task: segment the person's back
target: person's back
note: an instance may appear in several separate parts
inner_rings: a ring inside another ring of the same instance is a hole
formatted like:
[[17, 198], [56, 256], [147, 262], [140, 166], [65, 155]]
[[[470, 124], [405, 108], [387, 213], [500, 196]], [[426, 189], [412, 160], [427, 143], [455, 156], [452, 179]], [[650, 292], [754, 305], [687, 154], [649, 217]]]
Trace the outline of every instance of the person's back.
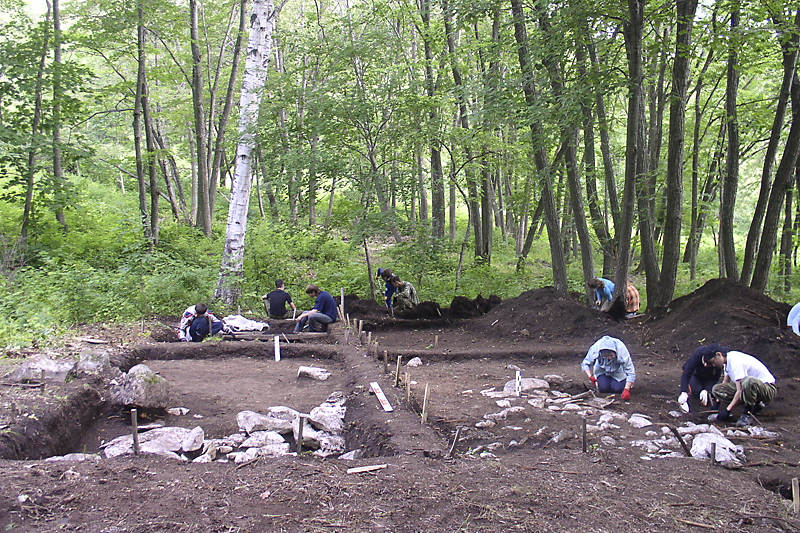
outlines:
[[291, 296], [285, 290], [285, 286], [282, 280], [278, 280], [276, 280], [276, 289], [263, 297], [265, 300], [269, 301], [268, 313], [271, 318], [278, 319], [282, 319], [288, 317], [288, 311], [285, 304], [289, 304], [294, 311], [296, 309], [293, 303]]

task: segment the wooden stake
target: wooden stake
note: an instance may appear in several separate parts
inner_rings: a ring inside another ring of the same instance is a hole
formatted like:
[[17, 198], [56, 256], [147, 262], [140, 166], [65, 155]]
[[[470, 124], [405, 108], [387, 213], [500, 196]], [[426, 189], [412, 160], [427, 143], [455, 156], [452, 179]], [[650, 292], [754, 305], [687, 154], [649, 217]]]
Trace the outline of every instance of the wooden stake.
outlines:
[[139, 445], [138, 428], [138, 424], [137, 409], [131, 409], [132, 435], [133, 433], [133, 449], [134, 455], [139, 455], [140, 449]]
[[383, 353], [384, 370], [384, 374], [388, 374], [389, 373], [388, 364], [388, 351], [384, 350]]
[[582, 420], [582, 450], [583, 454], [588, 454], [587, 429], [587, 421], [585, 417]]
[[717, 447], [715, 442], [711, 442], [711, 449], [710, 458], [712, 466], [714, 466], [717, 464], [716, 457], [716, 447]]
[[341, 287], [341, 295], [340, 304], [342, 311], [342, 317], [344, 317], [345, 301], [345, 296], [344, 287]]
[[344, 338], [345, 344], [349, 344], [349, 333], [350, 333], [349, 329], [346, 329], [344, 333]]
[[298, 455], [302, 454], [303, 431], [304, 431], [305, 417], [300, 415], [299, 420], [298, 428], [297, 451]]
[[800, 514], [800, 483], [798, 478], [793, 478], [792, 481], [793, 508], [793, 512], [796, 514]]
[[370, 345], [372, 344], [372, 333], [371, 331], [367, 333], [367, 344]]
[[358, 322], [358, 329], [359, 339], [360, 339], [363, 329], [363, 320], [359, 319]]
[[400, 372], [402, 357], [403, 356], [399, 355], [397, 357], [397, 366], [395, 380], [394, 387], [398, 387], [399, 386], [400, 376]]
[[410, 376], [408, 372], [404, 372], [404, 381], [406, 393], [406, 401], [407, 405], [410, 404], [411, 390], [411, 383]]
[[438, 347], [439, 336], [437, 335], [435, 335], [434, 344], [434, 348]]
[[351, 325], [349, 313], [345, 315], [346, 319], [346, 322], [347, 328], [351, 328]]
[[368, 472], [387, 468], [389, 466], [386, 464], [381, 464], [379, 465], [374, 465], [358, 467], [351, 468], [347, 470], [347, 473], [350, 474]]
[[18, 412], [17, 410], [17, 406], [15, 402], [11, 402], [11, 422], [13, 425], [16, 421]]
[[424, 397], [423, 402], [422, 419], [422, 423], [425, 424], [427, 423], [428, 415], [428, 407], [429, 389], [429, 385], [430, 384], [426, 383]]
[[[682, 447], [687, 457], [693, 457], [690, 449], [678, 431], [674, 426], [670, 425], [668, 427], [678, 440]], [[715, 443], [712, 443], [712, 464], [716, 464], [715, 456], [716, 454], [716, 449]]]
[[450, 447], [448, 452], [445, 457], [446, 459], [451, 458], [452, 458], [454, 451], [455, 447], [459, 440], [461, 431], [462, 430], [462, 426], [457, 426], [453, 441]]

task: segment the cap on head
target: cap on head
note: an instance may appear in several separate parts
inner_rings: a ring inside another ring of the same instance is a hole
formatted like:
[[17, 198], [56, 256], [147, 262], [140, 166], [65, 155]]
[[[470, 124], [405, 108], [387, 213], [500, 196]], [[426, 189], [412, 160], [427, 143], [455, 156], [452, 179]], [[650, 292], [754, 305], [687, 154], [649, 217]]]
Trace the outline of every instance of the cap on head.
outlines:
[[710, 362], [716, 357], [717, 353], [722, 353], [723, 355], [727, 355], [728, 349], [719, 345], [715, 343], [709, 345], [701, 348], [703, 350], [702, 361], [704, 365]]

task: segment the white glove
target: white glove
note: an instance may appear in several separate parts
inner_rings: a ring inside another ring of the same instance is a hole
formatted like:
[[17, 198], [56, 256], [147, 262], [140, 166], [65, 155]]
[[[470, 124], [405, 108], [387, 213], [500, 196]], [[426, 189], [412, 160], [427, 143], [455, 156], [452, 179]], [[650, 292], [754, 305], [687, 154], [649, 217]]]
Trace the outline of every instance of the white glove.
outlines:
[[710, 396], [707, 390], [705, 390], [705, 389], [701, 391], [700, 396], [700, 400], [703, 406], [707, 406], [708, 405], [710, 400]]
[[682, 391], [678, 398], [678, 402], [681, 409], [682, 410], [686, 413], [688, 413], [690, 409], [689, 410], [688, 399], [688, 393]]

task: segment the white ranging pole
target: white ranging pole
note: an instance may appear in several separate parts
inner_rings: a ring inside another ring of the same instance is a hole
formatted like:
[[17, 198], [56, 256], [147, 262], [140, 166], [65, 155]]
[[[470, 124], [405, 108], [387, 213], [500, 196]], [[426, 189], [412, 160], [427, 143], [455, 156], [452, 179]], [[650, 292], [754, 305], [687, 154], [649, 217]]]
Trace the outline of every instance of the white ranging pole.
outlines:
[[274, 349], [275, 361], [279, 361], [281, 360], [280, 347], [280, 338], [278, 335], [274, 335]]
[[518, 369], [516, 372], [515, 385], [515, 391], [517, 397], [521, 396], [521, 373]]
[[255, 146], [255, 133], [257, 129], [261, 97], [265, 83], [271, 50], [271, 35], [275, 25], [275, 12], [273, 0], [254, 0], [250, 19], [251, 25], [240, 99], [239, 136], [235, 162], [234, 182], [232, 186], [223, 256], [218, 281], [214, 297], [231, 306], [241, 295], [241, 289], [238, 282], [243, 276], [243, 265], [247, 219], [251, 188], [252, 152]]

